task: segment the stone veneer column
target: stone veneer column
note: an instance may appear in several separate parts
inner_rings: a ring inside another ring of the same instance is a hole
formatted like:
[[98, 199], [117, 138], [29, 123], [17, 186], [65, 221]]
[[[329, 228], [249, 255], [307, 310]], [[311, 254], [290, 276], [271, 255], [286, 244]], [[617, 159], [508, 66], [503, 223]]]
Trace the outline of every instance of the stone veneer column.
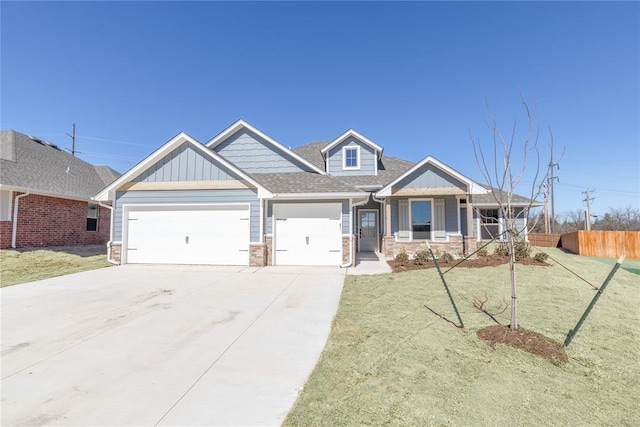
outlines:
[[266, 257], [267, 249], [266, 244], [262, 243], [254, 243], [250, 245], [249, 249], [250, 255], [249, 262], [249, 266], [262, 267], [266, 265]]
[[265, 236], [265, 266], [272, 266], [273, 240], [272, 236]]
[[110, 249], [111, 251], [111, 260], [118, 263], [119, 265], [121, 262], [121, 250], [122, 244], [120, 243], [111, 243]]

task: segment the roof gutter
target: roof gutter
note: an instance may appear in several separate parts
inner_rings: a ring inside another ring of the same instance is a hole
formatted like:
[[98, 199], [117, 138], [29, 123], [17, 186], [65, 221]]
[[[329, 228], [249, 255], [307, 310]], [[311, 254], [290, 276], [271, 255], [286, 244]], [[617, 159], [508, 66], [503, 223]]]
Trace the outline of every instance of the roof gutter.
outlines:
[[12, 237], [11, 246], [14, 250], [16, 248], [17, 226], [18, 213], [19, 203], [19, 199], [23, 197], [25, 197], [31, 194], [30, 192], [26, 192], [26, 193], [16, 196], [14, 200], [13, 225], [12, 230]]
[[119, 265], [119, 262], [112, 259], [111, 254], [111, 245], [112, 241], [113, 241], [111, 237], [113, 232], [114, 226], [114, 207], [103, 203], [98, 200], [98, 205], [102, 207], [106, 208], [110, 210], [110, 240], [106, 243], [107, 249], [107, 261], [115, 265]]

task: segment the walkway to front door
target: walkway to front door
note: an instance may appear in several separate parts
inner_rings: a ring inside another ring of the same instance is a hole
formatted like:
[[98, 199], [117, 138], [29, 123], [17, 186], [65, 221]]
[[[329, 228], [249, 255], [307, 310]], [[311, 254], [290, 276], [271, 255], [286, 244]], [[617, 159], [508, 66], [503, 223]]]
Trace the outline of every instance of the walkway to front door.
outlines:
[[378, 212], [375, 210], [360, 210], [358, 216], [359, 238], [359, 246], [358, 250], [362, 252], [374, 252], [378, 251]]

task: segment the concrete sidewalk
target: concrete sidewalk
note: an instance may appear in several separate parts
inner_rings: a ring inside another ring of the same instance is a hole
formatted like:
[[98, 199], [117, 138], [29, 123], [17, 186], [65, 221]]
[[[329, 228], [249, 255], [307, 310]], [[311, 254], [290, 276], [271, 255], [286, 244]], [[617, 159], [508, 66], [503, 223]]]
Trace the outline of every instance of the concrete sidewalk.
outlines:
[[391, 273], [392, 271], [383, 254], [374, 252], [358, 252], [356, 256], [356, 265], [347, 269], [347, 275], [363, 275], [384, 274]]
[[279, 425], [283, 421], [314, 366], [325, 344], [342, 290], [344, 271], [338, 268], [283, 267], [254, 269], [237, 267], [167, 266], [124, 266], [86, 272], [2, 289], [2, 425]]

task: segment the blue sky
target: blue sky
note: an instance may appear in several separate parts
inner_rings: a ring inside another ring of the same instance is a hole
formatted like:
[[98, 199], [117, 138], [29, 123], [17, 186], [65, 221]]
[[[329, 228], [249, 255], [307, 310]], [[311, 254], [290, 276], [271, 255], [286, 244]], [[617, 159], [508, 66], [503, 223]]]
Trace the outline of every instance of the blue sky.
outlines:
[[[473, 155], [470, 135], [488, 145], [493, 137], [486, 124], [488, 104], [507, 134], [516, 119], [520, 137], [526, 129], [519, 93], [530, 103], [539, 132], [543, 169], [548, 162], [548, 127], [553, 131], [557, 160], [564, 150], [555, 190], [556, 213], [584, 208], [582, 190], [595, 189], [592, 210], [596, 214], [627, 205], [640, 208], [640, 3], [634, 2], [473, 2], [349, 2], [260, 2], [190, 2], [1, 2], [0, 127], [38, 136], [64, 147], [70, 147], [71, 123], [77, 123], [76, 148], [87, 162], [109, 165], [122, 173], [182, 130], [204, 143], [241, 117], [283, 144], [294, 147], [316, 140], [330, 140], [352, 127], [384, 147], [385, 154], [417, 161], [430, 154], [471, 178], [483, 181]], [[518, 192], [527, 194], [530, 175]], [[537, 166], [530, 162], [529, 173]]]

